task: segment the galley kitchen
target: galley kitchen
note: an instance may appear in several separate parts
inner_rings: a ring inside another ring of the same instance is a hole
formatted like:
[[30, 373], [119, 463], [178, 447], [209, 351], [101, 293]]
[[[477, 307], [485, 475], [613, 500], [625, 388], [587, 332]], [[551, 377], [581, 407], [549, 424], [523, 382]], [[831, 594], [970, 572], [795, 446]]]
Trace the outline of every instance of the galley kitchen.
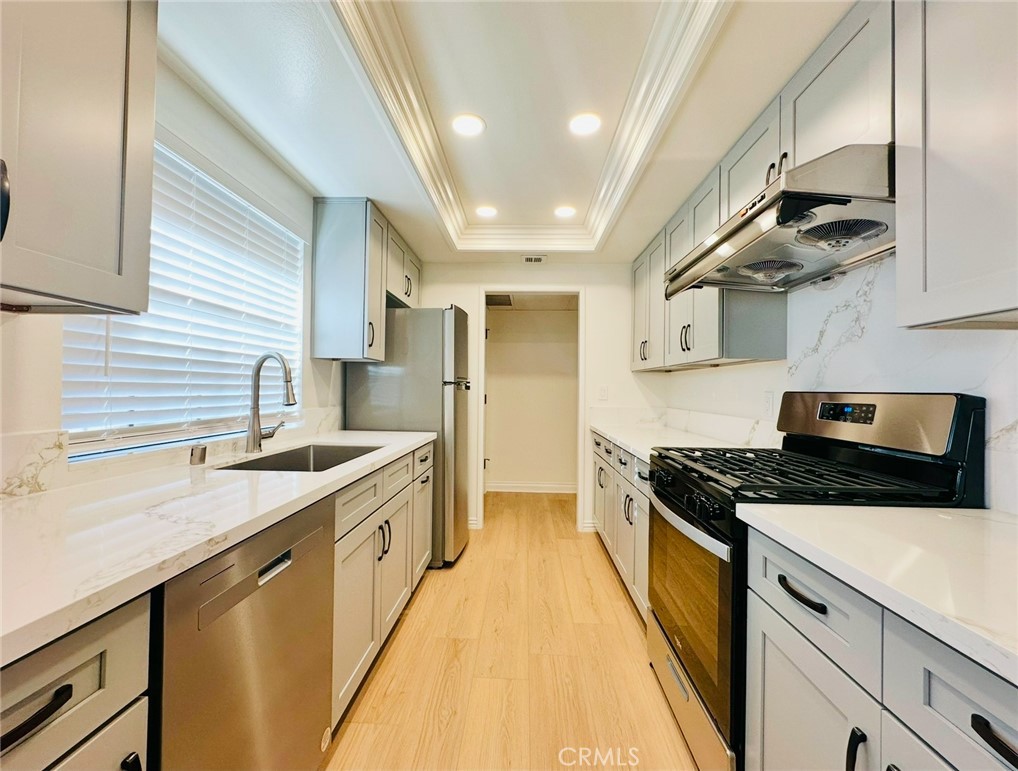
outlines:
[[1018, 2], [1014, 0], [450, 0], [91, 0], [84, 2], [0, 0], [0, 767], [21, 771], [663, 768], [696, 771], [1018, 769]]

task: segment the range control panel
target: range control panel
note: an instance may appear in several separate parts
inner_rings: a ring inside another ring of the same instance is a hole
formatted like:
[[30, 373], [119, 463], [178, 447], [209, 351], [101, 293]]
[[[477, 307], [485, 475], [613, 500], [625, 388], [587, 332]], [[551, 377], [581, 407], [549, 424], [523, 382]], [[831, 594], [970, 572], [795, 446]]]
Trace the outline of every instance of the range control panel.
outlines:
[[818, 419], [822, 420], [840, 422], [862, 424], [873, 424], [876, 406], [875, 404], [857, 403], [822, 402], [819, 410]]

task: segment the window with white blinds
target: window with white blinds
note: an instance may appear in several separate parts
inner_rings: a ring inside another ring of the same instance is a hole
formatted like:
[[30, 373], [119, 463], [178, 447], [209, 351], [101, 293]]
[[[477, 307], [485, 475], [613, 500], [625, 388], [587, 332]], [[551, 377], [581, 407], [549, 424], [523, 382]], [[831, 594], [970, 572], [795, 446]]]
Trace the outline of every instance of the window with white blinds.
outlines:
[[[77, 452], [169, 441], [176, 438], [210, 435], [244, 429], [250, 404], [251, 372], [254, 361], [268, 350], [282, 353], [291, 365], [298, 395], [302, 347], [303, 241], [160, 144], [155, 149], [149, 312], [136, 316], [67, 316], [64, 323], [62, 423], [74, 443], [90, 443]], [[275, 414], [293, 414], [298, 408], [282, 408], [283, 390], [278, 364], [270, 360], [263, 369], [261, 405], [265, 424]]]

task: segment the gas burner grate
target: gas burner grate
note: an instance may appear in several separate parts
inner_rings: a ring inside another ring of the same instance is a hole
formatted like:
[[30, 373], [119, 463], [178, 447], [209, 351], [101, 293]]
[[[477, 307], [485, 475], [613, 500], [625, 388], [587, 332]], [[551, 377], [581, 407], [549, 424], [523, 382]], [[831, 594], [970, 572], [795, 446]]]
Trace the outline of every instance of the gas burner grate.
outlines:
[[740, 499], [809, 501], [835, 503], [892, 501], [898, 503], [919, 502], [943, 496], [946, 490], [821, 459], [777, 449], [674, 448], [658, 450], [668, 464], [723, 485]]

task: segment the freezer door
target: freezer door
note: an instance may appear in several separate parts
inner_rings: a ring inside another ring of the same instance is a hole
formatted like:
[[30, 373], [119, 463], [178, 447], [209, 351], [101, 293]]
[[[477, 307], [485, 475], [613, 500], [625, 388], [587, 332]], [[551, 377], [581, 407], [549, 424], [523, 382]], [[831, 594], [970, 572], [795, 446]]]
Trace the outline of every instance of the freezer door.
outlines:
[[456, 306], [450, 306], [444, 313], [444, 336], [443, 381], [450, 382], [465, 380], [469, 377], [468, 370], [468, 315], [463, 309]]

